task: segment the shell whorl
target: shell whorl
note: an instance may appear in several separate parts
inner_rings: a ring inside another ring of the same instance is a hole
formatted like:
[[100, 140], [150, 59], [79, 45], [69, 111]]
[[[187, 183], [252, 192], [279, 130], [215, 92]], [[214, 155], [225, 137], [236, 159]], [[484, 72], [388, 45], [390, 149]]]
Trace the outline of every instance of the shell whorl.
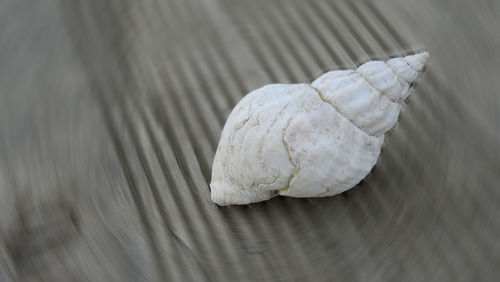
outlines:
[[403, 58], [394, 58], [387, 61], [371, 61], [362, 65], [355, 70], [339, 71], [333, 71], [323, 74], [311, 84], [318, 92], [323, 100], [331, 104], [339, 112], [354, 124], [367, 133], [374, 136], [381, 135], [393, 127], [397, 120], [402, 102], [407, 98], [410, 92], [410, 86], [417, 78], [424, 66], [425, 60], [429, 56], [427, 52], [407, 56]]

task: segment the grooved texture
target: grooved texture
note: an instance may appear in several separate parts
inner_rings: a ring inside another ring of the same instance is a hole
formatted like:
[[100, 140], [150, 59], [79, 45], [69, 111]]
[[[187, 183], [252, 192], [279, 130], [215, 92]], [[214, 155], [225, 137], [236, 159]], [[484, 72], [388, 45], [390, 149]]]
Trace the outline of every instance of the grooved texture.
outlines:
[[[439, 1], [241, 0], [100, 1], [10, 0], [0, 2], [0, 86], [0, 225], [2, 233], [0, 280], [13, 277], [21, 281], [477, 281], [495, 281], [500, 274], [500, 222], [498, 218], [500, 154], [498, 77], [500, 73], [499, 5], [493, 1]], [[269, 201], [248, 206], [220, 208], [211, 203], [208, 185], [213, 158], [223, 125], [233, 106], [248, 92], [269, 83], [311, 82], [326, 70], [352, 68], [370, 59], [385, 59], [425, 48], [431, 54], [426, 72], [401, 113], [398, 125], [389, 135], [374, 171], [355, 189], [336, 197], [307, 200], [278, 197]], [[78, 225], [71, 220], [70, 205], [78, 216]], [[48, 220], [55, 211], [63, 223]], [[59, 207], [47, 212], [45, 206]], [[5, 246], [16, 246], [15, 252]]]

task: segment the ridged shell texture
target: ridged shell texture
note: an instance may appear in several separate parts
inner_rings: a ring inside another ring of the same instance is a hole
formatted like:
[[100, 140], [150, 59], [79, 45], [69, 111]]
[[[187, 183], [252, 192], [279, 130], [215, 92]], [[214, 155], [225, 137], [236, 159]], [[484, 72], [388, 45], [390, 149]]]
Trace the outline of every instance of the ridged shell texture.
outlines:
[[332, 196], [354, 187], [369, 173], [377, 161], [384, 139], [384, 133], [391, 129], [397, 121], [402, 104], [410, 92], [410, 87], [423, 68], [429, 53], [423, 53], [382, 61], [370, 61], [353, 70], [338, 70], [325, 73], [311, 84], [272, 84], [253, 91], [247, 95], [235, 106], [224, 127], [214, 160], [210, 186], [212, 201], [220, 205], [246, 204], [266, 200], [278, 195], [296, 197], [317, 197]]

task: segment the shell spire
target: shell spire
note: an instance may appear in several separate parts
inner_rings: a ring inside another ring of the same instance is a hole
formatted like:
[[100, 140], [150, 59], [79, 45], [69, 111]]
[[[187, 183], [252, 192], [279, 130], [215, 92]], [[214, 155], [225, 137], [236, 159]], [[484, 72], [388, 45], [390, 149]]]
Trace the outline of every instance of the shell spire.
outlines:
[[416, 79], [423, 69], [426, 61], [429, 56], [429, 52], [424, 52], [413, 55], [409, 55], [402, 58], [394, 58], [390, 59], [385, 62], [381, 61], [370, 61], [360, 66], [356, 71], [365, 77], [366, 80], [376, 89], [389, 98], [392, 102], [400, 102], [407, 98], [409, 93], [409, 87]]
[[401, 104], [408, 96], [410, 92], [410, 85], [415, 81], [422, 70], [429, 54], [426, 52], [407, 56], [403, 58], [394, 58], [387, 61], [371, 61], [362, 65], [355, 70], [341, 71], [332, 71], [323, 75], [313, 82], [312, 86], [317, 90], [323, 100], [333, 105], [335, 109], [368, 134], [378, 136], [392, 128], [396, 122], [401, 108]]
[[353, 70], [339, 70], [325, 73], [311, 84], [279, 84], [267, 85], [248, 94], [236, 105], [225, 124], [214, 160], [210, 186], [212, 201], [220, 205], [246, 204], [266, 200], [278, 195], [297, 197], [321, 197], [334, 195], [354, 187], [369, 173], [377, 161], [384, 139], [384, 133], [391, 129], [397, 121], [402, 102], [408, 97], [411, 86], [423, 69], [428, 53], [422, 53], [381, 61], [370, 61]]

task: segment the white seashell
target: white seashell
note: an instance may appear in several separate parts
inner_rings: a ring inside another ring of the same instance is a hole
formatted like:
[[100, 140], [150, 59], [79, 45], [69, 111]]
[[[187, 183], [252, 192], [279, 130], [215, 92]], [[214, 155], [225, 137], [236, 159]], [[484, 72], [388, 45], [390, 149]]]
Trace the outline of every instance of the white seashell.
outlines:
[[355, 70], [332, 71], [322, 75], [311, 84], [274, 84], [252, 91], [237, 104], [225, 124], [213, 164], [212, 179], [210, 184], [212, 201], [220, 205], [245, 204], [266, 200], [278, 195], [297, 197], [316, 197], [331, 196], [352, 188], [369, 173], [377, 161], [384, 138], [384, 133], [393, 127], [397, 120], [402, 103], [409, 93], [409, 88], [423, 68], [428, 52], [382, 61], [367, 62]]

